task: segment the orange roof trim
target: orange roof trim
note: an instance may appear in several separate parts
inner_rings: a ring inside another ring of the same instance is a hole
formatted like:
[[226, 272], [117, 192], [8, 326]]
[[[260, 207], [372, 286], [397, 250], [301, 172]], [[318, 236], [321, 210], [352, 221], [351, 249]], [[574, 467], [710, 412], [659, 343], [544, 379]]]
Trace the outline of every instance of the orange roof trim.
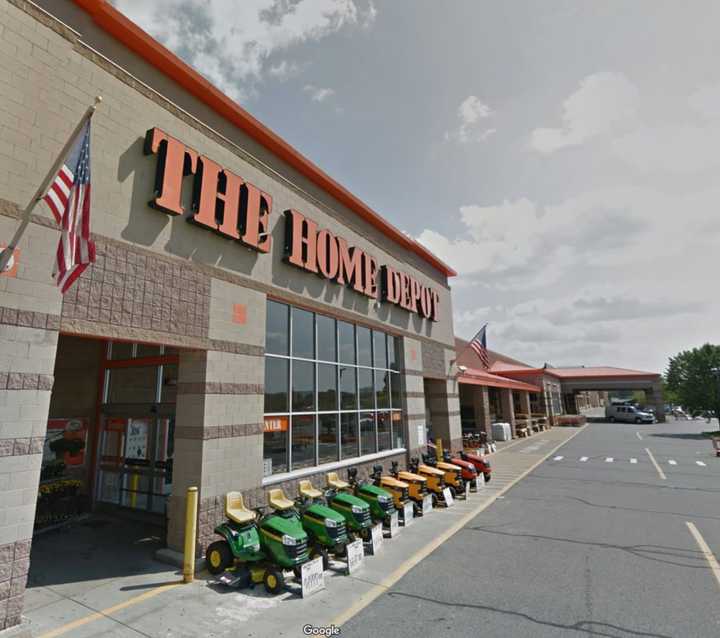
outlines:
[[541, 388], [534, 385], [492, 374], [483, 370], [469, 368], [458, 376], [458, 382], [466, 384], [477, 385], [527, 391], [537, 393], [542, 392]]
[[166, 75], [199, 100], [240, 129], [374, 227], [396, 243], [414, 253], [448, 277], [457, 276], [456, 272], [423, 246], [402, 232], [328, 175], [312, 162], [233, 101], [111, 5], [105, 0], [72, 0], [81, 8], [90, 15], [95, 23], [107, 33]]

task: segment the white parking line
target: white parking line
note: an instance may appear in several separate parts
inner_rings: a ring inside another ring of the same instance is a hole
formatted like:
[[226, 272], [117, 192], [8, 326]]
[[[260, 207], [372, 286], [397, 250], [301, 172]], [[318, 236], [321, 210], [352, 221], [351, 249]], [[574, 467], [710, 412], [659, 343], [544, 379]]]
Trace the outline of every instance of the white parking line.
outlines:
[[633, 464], [637, 464], [637, 458], [630, 458], [630, 463]]
[[671, 465], [677, 465], [677, 462], [673, 459], [669, 459], [668, 462]]
[[580, 462], [587, 462], [589, 458], [590, 457], [584, 456], [579, 459]]
[[612, 457], [606, 457], [605, 460], [606, 463], [610, 463], [614, 462], [614, 458]]
[[557, 456], [552, 459], [555, 461], [559, 461], [563, 460], [564, 456]]
[[705, 467], [706, 465], [706, 463], [701, 461], [696, 461], [696, 463], [698, 466]]
[[655, 459], [655, 458], [651, 452], [648, 448], [644, 448], [659, 475], [662, 480], [666, 480], [667, 478], [666, 476]]
[[687, 527], [694, 538], [709, 565], [709, 566], [719, 585], [720, 585], [720, 565], [704, 539], [695, 525], [691, 522], [686, 522]]
[[639, 440], [643, 440], [641, 434], [638, 432], [635, 433], [637, 437]]

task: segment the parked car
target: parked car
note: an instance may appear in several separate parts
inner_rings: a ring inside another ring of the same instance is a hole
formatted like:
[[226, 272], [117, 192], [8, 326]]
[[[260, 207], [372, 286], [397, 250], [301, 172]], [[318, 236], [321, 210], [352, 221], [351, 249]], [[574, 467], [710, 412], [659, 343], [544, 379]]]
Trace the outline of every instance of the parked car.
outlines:
[[632, 405], [622, 405], [614, 404], [606, 406], [606, 418], [612, 422], [616, 421], [634, 423], [655, 423], [655, 416], [650, 412], [644, 411]]

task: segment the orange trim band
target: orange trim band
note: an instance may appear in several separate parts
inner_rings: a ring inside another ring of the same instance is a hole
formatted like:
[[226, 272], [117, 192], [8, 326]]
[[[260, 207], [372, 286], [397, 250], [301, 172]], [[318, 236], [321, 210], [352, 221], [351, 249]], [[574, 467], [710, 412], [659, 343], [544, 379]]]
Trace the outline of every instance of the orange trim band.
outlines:
[[420, 244], [397, 229], [349, 191], [334, 180], [307, 158], [252, 116], [125, 16], [105, 0], [72, 0], [82, 9], [90, 15], [95, 23], [107, 33], [178, 84], [189, 93], [251, 137], [323, 190], [396, 243], [414, 253], [446, 276], [451, 277], [458, 275], [455, 271]]

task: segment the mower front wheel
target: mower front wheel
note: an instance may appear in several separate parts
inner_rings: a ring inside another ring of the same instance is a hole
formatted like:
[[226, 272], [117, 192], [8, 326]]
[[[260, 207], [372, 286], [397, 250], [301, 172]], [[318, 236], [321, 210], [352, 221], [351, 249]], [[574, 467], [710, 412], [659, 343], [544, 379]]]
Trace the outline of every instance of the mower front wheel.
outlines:
[[491, 474], [489, 473], [485, 473], [484, 475], [484, 479], [486, 484], [490, 482], [491, 478]]
[[282, 571], [271, 567], [266, 570], [263, 579], [263, 583], [266, 591], [272, 595], [276, 595], [283, 591], [285, 584], [285, 579]]
[[369, 527], [365, 527], [361, 529], [360, 534], [361, 539], [362, 538], [363, 542], [368, 542], [371, 540], [372, 536], [371, 528]]
[[321, 546], [315, 546], [310, 554], [310, 558], [314, 559], [318, 557], [322, 557], [323, 570], [329, 569], [330, 563], [329, 553], [327, 549]]
[[209, 572], [214, 575], [220, 574], [232, 565], [233, 559], [232, 552], [226, 540], [211, 542], [206, 551], [206, 565]]

